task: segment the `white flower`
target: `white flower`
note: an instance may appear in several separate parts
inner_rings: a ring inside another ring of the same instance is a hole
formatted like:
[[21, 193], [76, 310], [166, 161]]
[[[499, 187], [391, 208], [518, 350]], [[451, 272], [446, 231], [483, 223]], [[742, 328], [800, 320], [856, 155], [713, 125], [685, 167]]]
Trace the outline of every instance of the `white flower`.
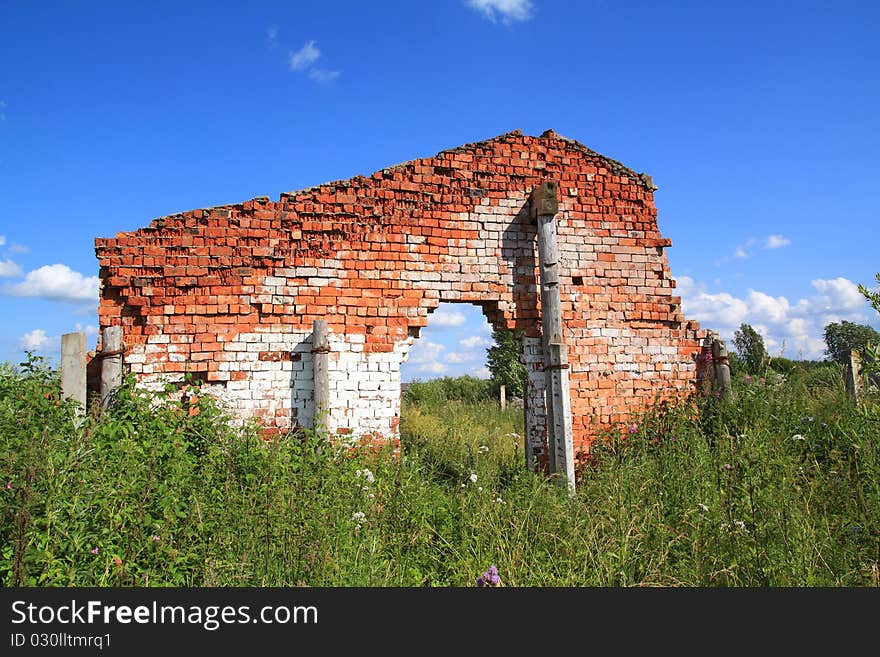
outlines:
[[504, 504], [504, 502], [502, 498], [501, 497], [497, 497], [494, 501], [499, 504]]
[[709, 511], [709, 507], [706, 504], [702, 503], [698, 503], [698, 507], [704, 512], [708, 512]]
[[482, 492], [483, 491], [483, 487], [481, 486], [479, 487], [478, 488], [478, 492]]
[[469, 476], [469, 478], [472, 483], [476, 483], [478, 479], [478, 477], [476, 473], [471, 473]]
[[796, 441], [801, 441], [806, 439], [800, 434], [796, 434], [791, 437], [791, 440]]
[[359, 468], [358, 470], [356, 470], [355, 474], [357, 478], [360, 478], [362, 474], [362, 472]]
[[373, 483], [375, 479], [374, 475], [370, 470], [365, 468], [363, 471], [363, 474], [368, 483]]
[[489, 452], [489, 447], [484, 445], [483, 445], [478, 448], [478, 453], [484, 454]]
[[365, 513], [359, 511], [354, 513], [353, 513], [351, 517], [351, 521], [359, 523], [365, 522], [366, 518]]

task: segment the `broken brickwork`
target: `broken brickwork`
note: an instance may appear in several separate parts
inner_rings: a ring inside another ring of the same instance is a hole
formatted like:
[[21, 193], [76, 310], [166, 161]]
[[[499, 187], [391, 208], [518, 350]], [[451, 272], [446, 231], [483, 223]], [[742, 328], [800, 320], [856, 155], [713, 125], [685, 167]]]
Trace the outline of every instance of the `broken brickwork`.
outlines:
[[314, 320], [326, 319], [330, 330], [328, 429], [340, 433], [396, 441], [400, 409], [400, 366], [432, 310], [442, 302], [477, 303], [493, 327], [506, 327], [520, 333], [528, 372], [525, 430], [527, 452], [532, 460], [545, 452], [544, 381], [535, 226], [528, 208], [529, 191], [546, 178], [559, 182], [558, 242], [561, 260], [561, 302], [570, 369], [572, 421], [575, 449], [583, 453], [598, 430], [624, 421], [656, 400], [690, 392], [696, 380], [696, 362], [704, 332], [682, 317], [664, 249], [672, 243], [659, 233], [651, 179], [550, 131], [536, 138], [517, 131], [354, 178], [281, 195], [276, 202], [263, 197], [241, 203], [191, 211], [157, 219], [146, 228], [95, 241], [101, 280], [100, 325], [123, 325], [126, 366], [146, 389], [192, 373], [239, 418], [258, 418], [267, 428], [285, 429], [312, 425], [314, 404], [311, 335]]

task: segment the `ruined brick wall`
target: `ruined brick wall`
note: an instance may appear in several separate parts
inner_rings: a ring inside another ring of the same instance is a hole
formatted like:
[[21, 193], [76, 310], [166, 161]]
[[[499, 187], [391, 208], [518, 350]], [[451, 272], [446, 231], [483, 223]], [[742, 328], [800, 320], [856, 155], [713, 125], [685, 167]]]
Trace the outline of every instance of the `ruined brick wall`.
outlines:
[[400, 407], [400, 366], [429, 313], [442, 302], [478, 303], [493, 326], [520, 330], [529, 377], [526, 405], [526, 445], [528, 454], [538, 456], [546, 440], [536, 228], [529, 216], [528, 192], [545, 178], [559, 182], [558, 230], [564, 334], [569, 351], [573, 429], [576, 451], [586, 449], [598, 429], [621, 421], [657, 399], [691, 391], [695, 380], [695, 360], [702, 334], [697, 324], [683, 320], [664, 250], [671, 242], [659, 234], [651, 179], [550, 131], [538, 138], [517, 131], [362, 176], [281, 195], [277, 202], [262, 197], [242, 203], [192, 211], [155, 220], [146, 228], [95, 241], [101, 280], [100, 325], [123, 325], [126, 365], [148, 389], [193, 371], [239, 418], [259, 418], [266, 426], [284, 429], [313, 423], [311, 330], [315, 319], [326, 319], [331, 332], [329, 429], [339, 432], [396, 439]]

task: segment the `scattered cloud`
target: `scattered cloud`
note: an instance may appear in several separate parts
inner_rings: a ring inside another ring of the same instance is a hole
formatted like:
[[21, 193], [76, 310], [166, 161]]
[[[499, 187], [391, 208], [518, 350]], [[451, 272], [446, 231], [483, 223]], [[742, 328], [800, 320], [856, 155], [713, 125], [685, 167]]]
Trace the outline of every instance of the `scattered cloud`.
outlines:
[[714, 264], [718, 266], [731, 260], [751, 258], [754, 253], [755, 248], [760, 247], [766, 250], [772, 250], [784, 247], [791, 244], [791, 240], [783, 235], [779, 234], [772, 234], [761, 240], [750, 238], [743, 244], [737, 245], [731, 255], [717, 259]]
[[63, 264], [53, 264], [44, 266], [27, 273], [23, 281], [13, 284], [6, 285], [3, 291], [7, 295], [22, 297], [36, 297], [48, 300], [72, 303], [97, 303], [99, 294], [99, 277], [87, 277]]
[[477, 359], [477, 355], [472, 352], [449, 352], [444, 356], [445, 361], [451, 364], [461, 364], [471, 362]]
[[307, 76], [312, 80], [321, 83], [329, 83], [335, 80], [339, 77], [340, 73], [339, 71], [335, 71], [315, 68], [311, 68]]
[[479, 347], [490, 347], [494, 344], [493, 340], [484, 337], [479, 335], [474, 335], [459, 341], [460, 346], [466, 349], [475, 349]]
[[20, 348], [27, 351], [36, 351], [57, 350], [58, 345], [54, 344], [60, 339], [56, 336], [47, 336], [46, 332], [42, 329], [34, 329], [20, 338], [19, 343]]
[[6, 237], [2, 235], [0, 235], [0, 246], [4, 246], [6, 242]]
[[792, 240], [780, 234], [774, 234], [767, 237], [764, 243], [764, 249], [775, 249], [790, 245]]
[[9, 246], [8, 251], [11, 254], [24, 254], [29, 252], [28, 247], [18, 244], [13, 243]]
[[434, 312], [429, 316], [429, 324], [434, 328], [452, 328], [460, 326], [464, 324], [466, 320], [465, 315], [458, 311], [449, 310], [444, 308], [440, 308]]
[[19, 265], [12, 261], [7, 259], [8, 260], [0, 260], [0, 278], [8, 278], [20, 276], [22, 271]]
[[271, 49], [277, 48], [278, 44], [278, 28], [275, 24], [267, 28], [266, 43], [267, 47]]
[[329, 84], [336, 80], [340, 75], [340, 71], [312, 66], [321, 56], [321, 52], [316, 45], [316, 41], [310, 40], [303, 45], [298, 51], [289, 53], [289, 67], [291, 71], [307, 71], [308, 78], [315, 82], [323, 84]]
[[418, 365], [438, 361], [441, 356], [441, 352], [445, 349], [444, 345], [424, 339], [415, 342], [409, 352], [407, 362], [411, 364]]
[[443, 374], [448, 371], [448, 367], [439, 361], [434, 361], [436, 362], [424, 363], [417, 367], [417, 371], [435, 375]]
[[471, 370], [471, 373], [478, 378], [487, 379], [491, 378], [492, 374], [488, 367], [484, 366], [479, 368], [475, 368]]
[[823, 336], [826, 324], [844, 320], [860, 323], [868, 322], [867, 304], [855, 283], [843, 277], [831, 279], [814, 279], [810, 284], [816, 292], [793, 303], [783, 296], [775, 296], [750, 288], [742, 299], [726, 292], [708, 293], [705, 287], [687, 276], [678, 278], [678, 289], [682, 297], [682, 309], [687, 318], [699, 321], [703, 328], [715, 330], [726, 340], [730, 341], [741, 324], [748, 323], [760, 333], [771, 356], [779, 355], [782, 350], [787, 357], [822, 359], [825, 346]]
[[299, 51], [289, 53], [289, 65], [291, 70], [305, 70], [320, 57], [320, 51], [316, 46], [314, 40], [307, 42]]
[[466, 5], [482, 14], [491, 21], [496, 22], [499, 18], [504, 24], [508, 24], [519, 21], [525, 21], [531, 18], [533, 6], [531, 0], [467, 0]]

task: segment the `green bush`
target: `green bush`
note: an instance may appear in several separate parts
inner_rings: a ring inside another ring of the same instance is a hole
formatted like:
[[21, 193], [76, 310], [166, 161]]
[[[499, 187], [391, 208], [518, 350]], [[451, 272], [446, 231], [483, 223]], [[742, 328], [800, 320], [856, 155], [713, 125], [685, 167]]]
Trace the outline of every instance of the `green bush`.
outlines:
[[20, 367], [0, 367], [0, 583], [7, 586], [470, 586], [492, 564], [506, 586], [878, 586], [880, 552], [880, 412], [874, 397], [854, 405], [843, 395], [839, 366], [797, 367], [759, 377], [736, 376], [732, 398], [671, 406], [632, 421], [628, 432], [613, 431], [593, 445], [591, 459], [581, 465], [575, 497], [549, 478], [523, 469], [522, 409], [501, 410], [495, 400], [449, 401], [448, 392], [465, 396], [466, 386], [425, 386], [445, 400], [437, 403], [430, 395], [403, 403], [400, 453], [353, 451], [306, 431], [265, 440], [253, 425], [237, 426], [195, 388], [182, 398], [175, 390], [148, 396], [127, 381], [108, 410], [81, 418], [59, 398], [57, 374], [33, 357]]

